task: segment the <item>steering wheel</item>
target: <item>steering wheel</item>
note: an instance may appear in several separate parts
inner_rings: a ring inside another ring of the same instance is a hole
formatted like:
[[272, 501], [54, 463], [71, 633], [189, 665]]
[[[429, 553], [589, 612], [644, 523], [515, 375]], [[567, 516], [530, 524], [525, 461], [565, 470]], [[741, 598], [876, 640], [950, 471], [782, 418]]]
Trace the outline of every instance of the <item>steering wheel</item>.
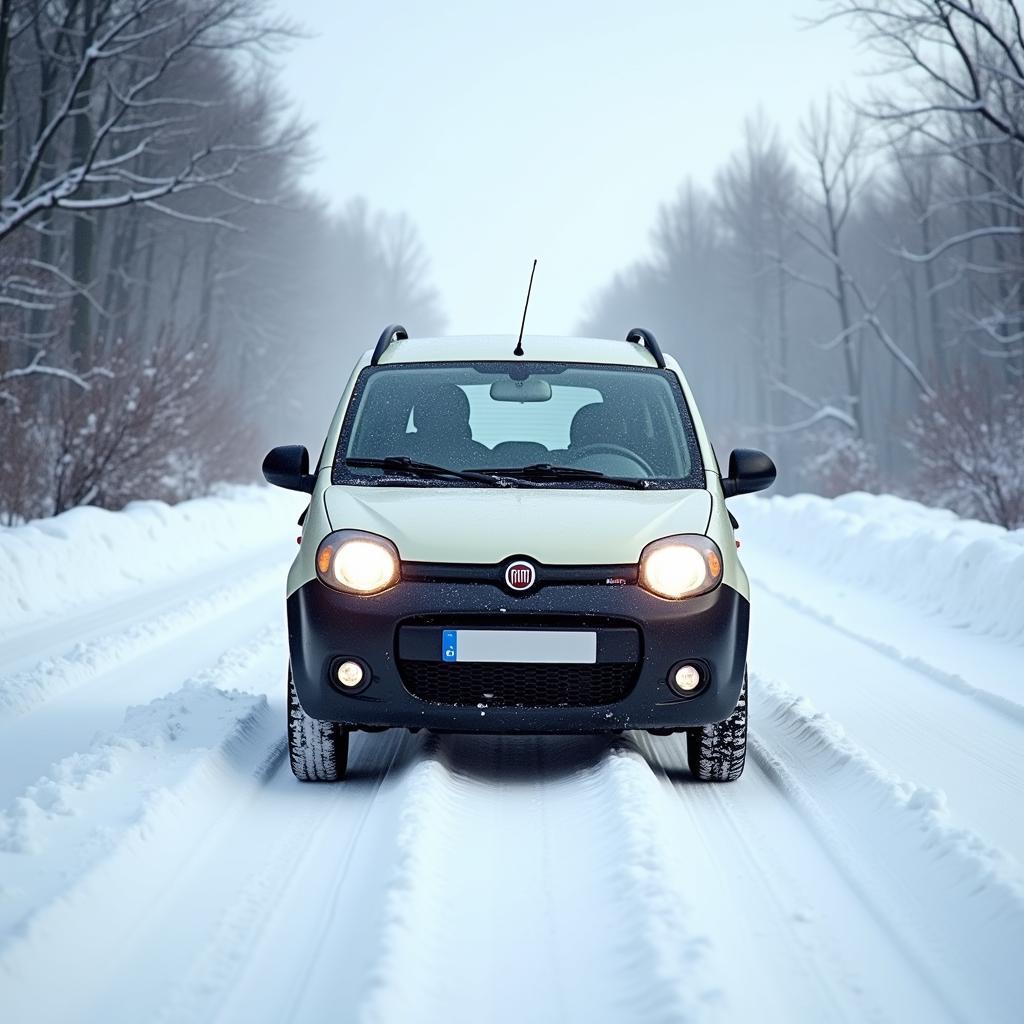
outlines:
[[592, 454], [612, 454], [627, 458], [637, 464], [650, 477], [656, 477], [656, 471], [641, 457], [634, 452], [623, 446], [609, 443], [595, 443], [586, 445], [577, 451], [577, 458], [583, 458]]

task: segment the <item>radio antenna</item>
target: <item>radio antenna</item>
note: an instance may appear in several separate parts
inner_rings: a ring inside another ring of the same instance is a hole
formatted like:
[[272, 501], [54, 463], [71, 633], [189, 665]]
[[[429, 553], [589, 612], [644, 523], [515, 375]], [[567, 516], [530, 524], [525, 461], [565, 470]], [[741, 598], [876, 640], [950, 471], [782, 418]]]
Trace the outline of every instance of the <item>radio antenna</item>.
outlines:
[[514, 350], [514, 356], [521, 357], [525, 354], [522, 345], [522, 341], [528, 307], [532, 290], [532, 285], [537, 264], [537, 259], [535, 258], [532, 266], [526, 299], [524, 306], [522, 321], [516, 348]]

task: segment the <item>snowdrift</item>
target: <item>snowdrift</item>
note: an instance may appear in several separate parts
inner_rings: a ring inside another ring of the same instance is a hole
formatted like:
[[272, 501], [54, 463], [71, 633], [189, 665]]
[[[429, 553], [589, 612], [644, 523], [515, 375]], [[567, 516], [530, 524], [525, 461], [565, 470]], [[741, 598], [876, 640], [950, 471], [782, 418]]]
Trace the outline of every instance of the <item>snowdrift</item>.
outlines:
[[[965, 1019], [1010, 1020], [1024, 990], [1013, 952], [1024, 944], [1024, 887], [1016, 880], [1017, 866], [1000, 850], [953, 822], [943, 791], [907, 781], [881, 766], [847, 737], [844, 728], [805, 699], [770, 679], [755, 676], [754, 691], [760, 703], [762, 720], [751, 743], [754, 757], [786, 792], [829, 849], [837, 866], [864, 895], [865, 902], [894, 907], [901, 899], [913, 904], [929, 940], [915, 943], [914, 956], [925, 962], [932, 958], [931, 976], [943, 979], [945, 1002]], [[885, 842], [863, 844], [862, 837], [885, 835]], [[812, 796], [806, 782], [813, 779], [816, 793]], [[853, 860], [849, 852], [857, 846], [859, 855]]]
[[221, 488], [215, 496], [187, 501], [174, 506], [155, 501], [134, 502], [118, 513], [90, 507], [77, 508], [52, 518], [0, 531], [0, 640], [57, 615], [64, 615], [190, 575], [238, 561], [271, 545], [281, 546], [303, 504], [303, 497], [256, 486]]
[[1009, 531], [997, 526], [960, 518], [950, 511], [931, 508], [893, 496], [852, 493], [832, 500], [810, 495], [743, 499], [735, 504], [742, 540], [770, 548], [803, 566], [822, 571], [831, 579], [859, 586], [881, 595], [910, 603], [952, 625], [1018, 642], [1024, 642], [1024, 530]]

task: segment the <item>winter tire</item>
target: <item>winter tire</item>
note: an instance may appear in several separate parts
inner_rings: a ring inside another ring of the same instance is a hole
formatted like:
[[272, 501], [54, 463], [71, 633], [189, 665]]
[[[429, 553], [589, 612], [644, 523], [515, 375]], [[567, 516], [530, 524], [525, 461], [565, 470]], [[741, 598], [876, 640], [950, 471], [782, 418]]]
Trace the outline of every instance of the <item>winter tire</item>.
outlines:
[[348, 729], [338, 723], [314, 719], [304, 711], [299, 701], [292, 679], [289, 674], [288, 685], [288, 746], [291, 770], [297, 779], [304, 782], [333, 782], [342, 780], [346, 775], [349, 741]]
[[707, 782], [731, 782], [740, 778], [744, 768], [747, 738], [747, 681], [746, 673], [737, 704], [731, 715], [723, 721], [687, 730], [687, 758], [690, 769], [695, 778]]

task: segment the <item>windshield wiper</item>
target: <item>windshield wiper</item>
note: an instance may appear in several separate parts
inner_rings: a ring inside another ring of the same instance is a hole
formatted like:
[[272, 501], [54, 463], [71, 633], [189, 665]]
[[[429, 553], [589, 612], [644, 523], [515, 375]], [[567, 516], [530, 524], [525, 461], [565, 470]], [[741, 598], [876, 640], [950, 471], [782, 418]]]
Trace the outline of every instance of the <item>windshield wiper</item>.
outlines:
[[641, 489], [647, 488], [649, 482], [645, 479], [612, 476], [599, 471], [567, 466], [562, 466], [545, 463], [539, 463], [521, 467], [479, 469], [471, 472], [485, 473], [528, 480], [583, 480], [607, 483]]
[[404, 456], [393, 456], [382, 458], [345, 458], [345, 465], [357, 468], [374, 468], [393, 473], [402, 473], [414, 476], [437, 478], [453, 478], [477, 482], [492, 486], [507, 486], [502, 481], [487, 473], [470, 470], [459, 470], [428, 463], [416, 461]]

